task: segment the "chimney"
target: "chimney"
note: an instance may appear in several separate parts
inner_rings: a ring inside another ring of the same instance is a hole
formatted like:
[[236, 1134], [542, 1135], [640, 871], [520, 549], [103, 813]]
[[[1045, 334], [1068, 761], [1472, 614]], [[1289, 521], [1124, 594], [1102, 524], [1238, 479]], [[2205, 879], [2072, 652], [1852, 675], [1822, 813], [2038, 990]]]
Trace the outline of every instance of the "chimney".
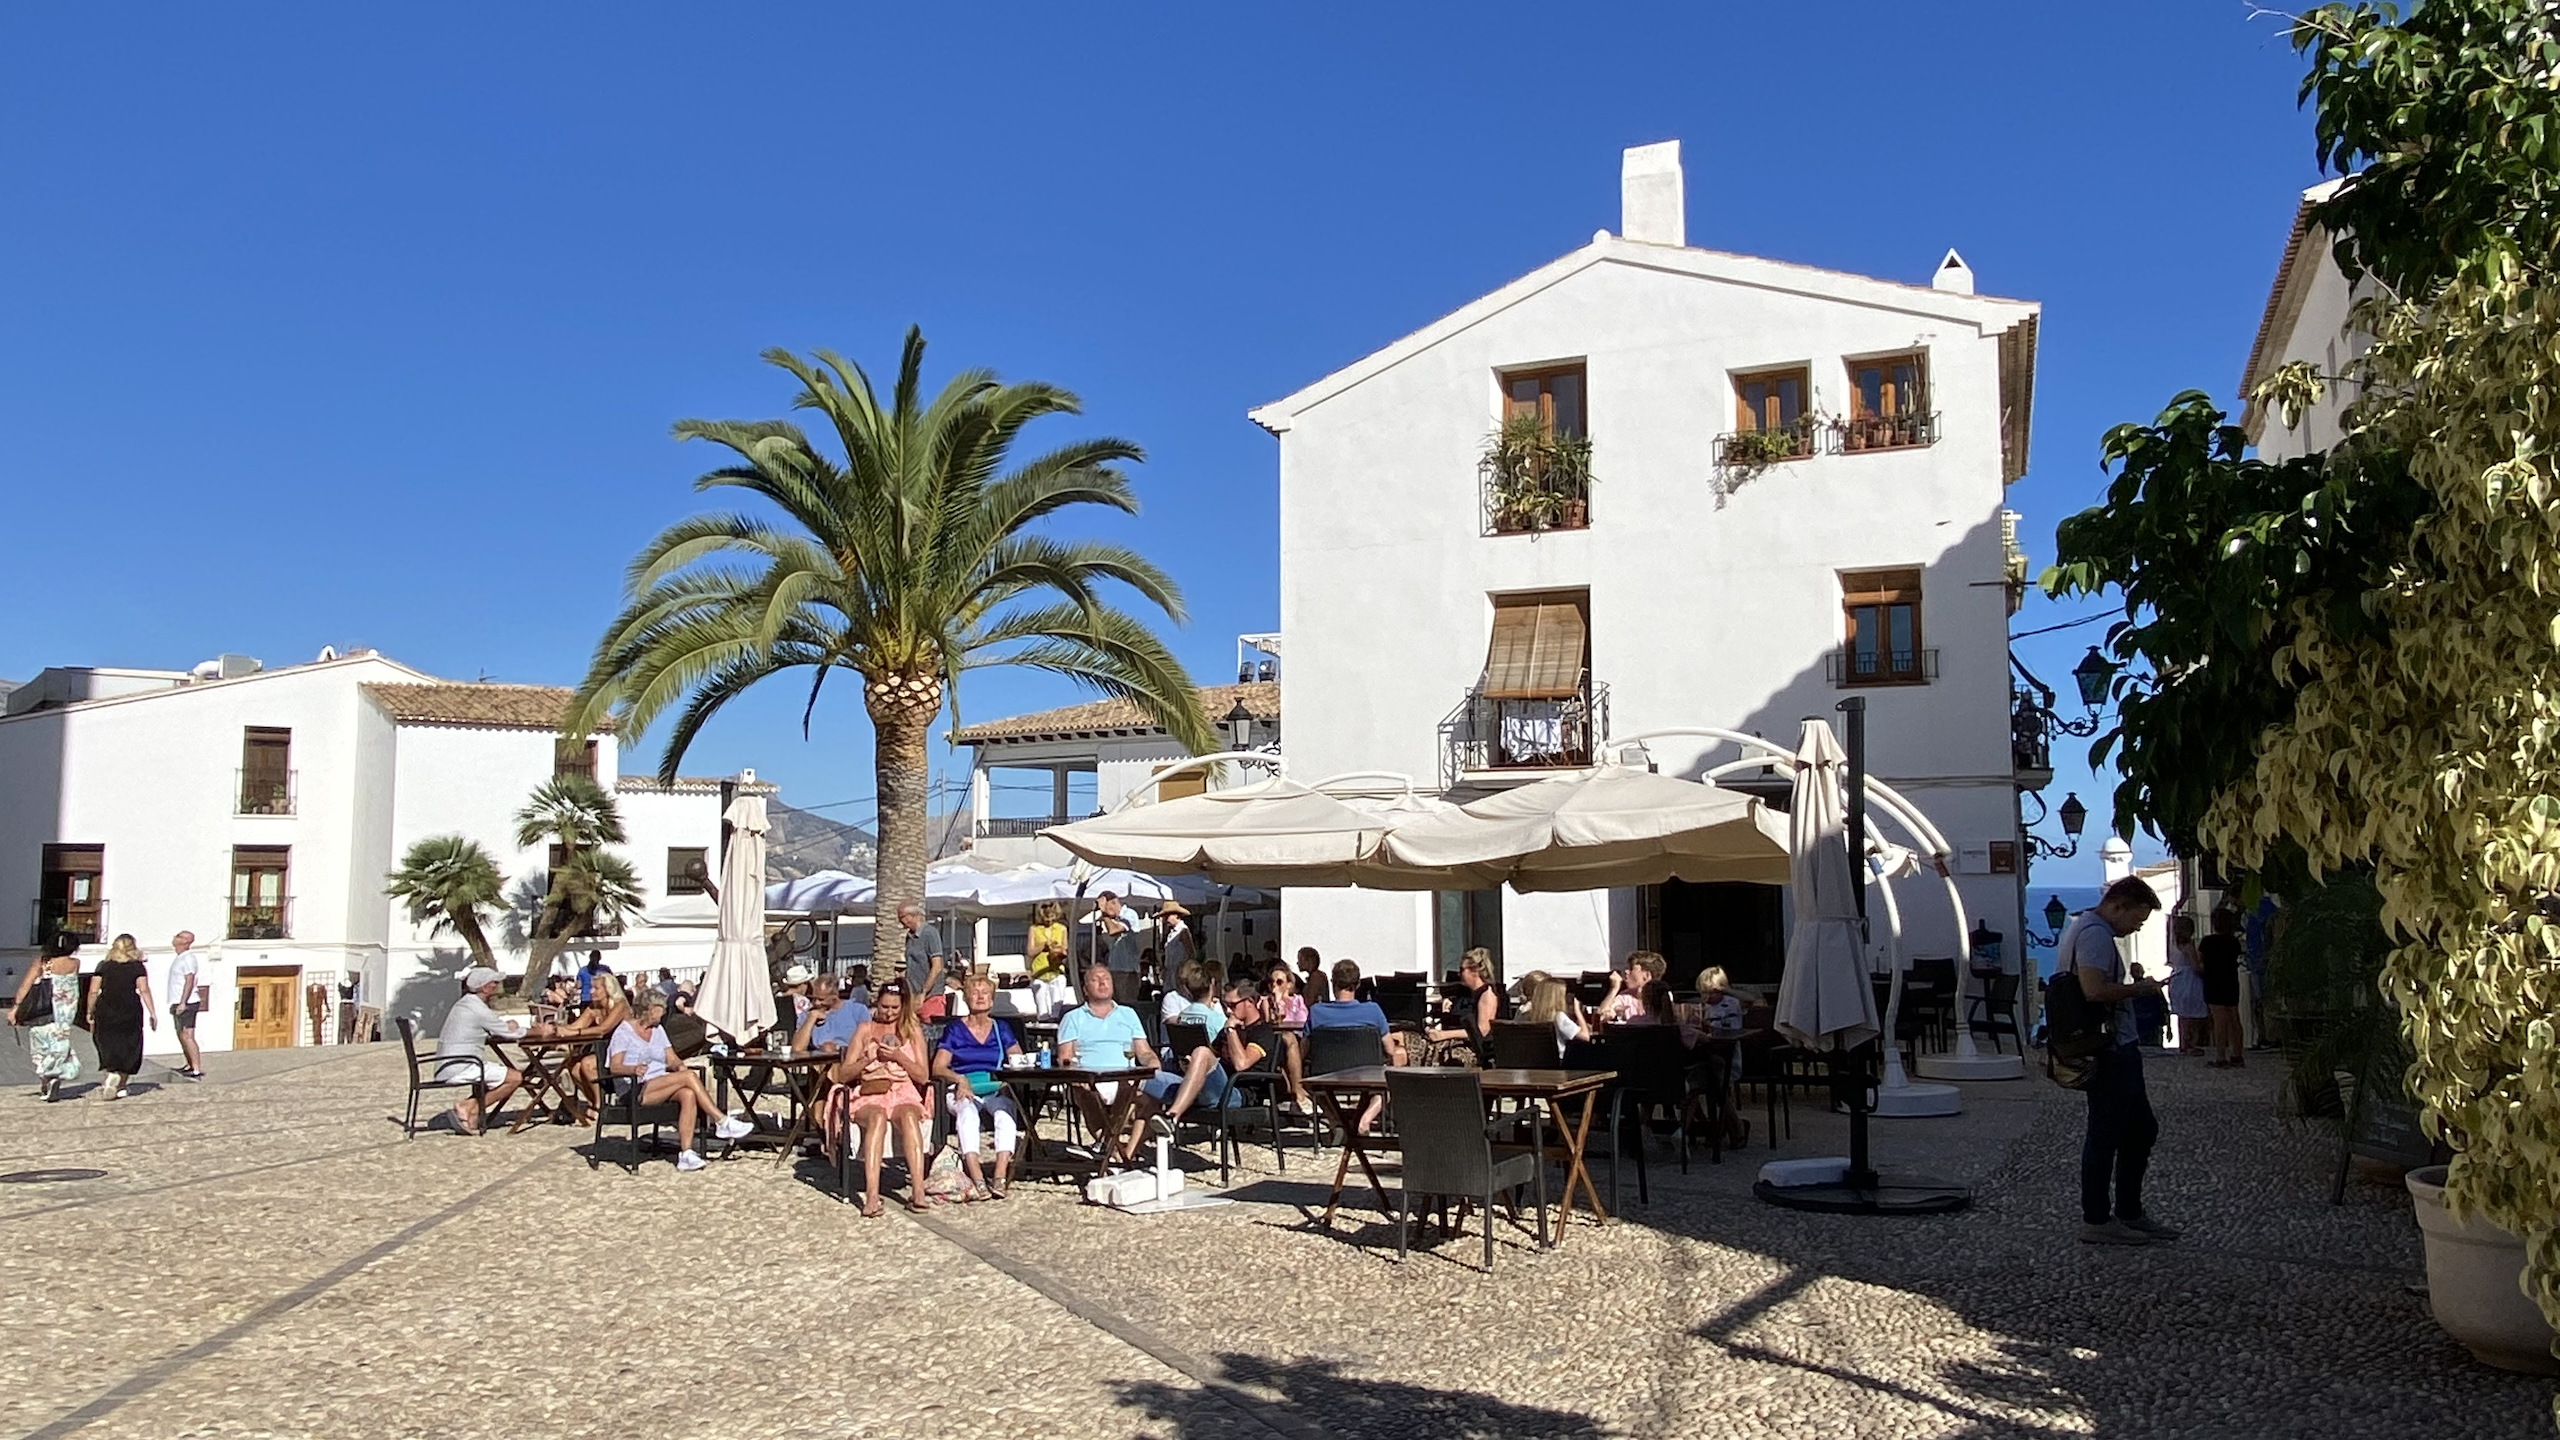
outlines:
[[1949, 249], [1930, 281], [1932, 289], [1946, 292], [1969, 295], [1976, 293], [1973, 273], [1957, 252]]
[[1674, 246], [1685, 246], [1685, 201], [1678, 140], [1625, 149], [1622, 158], [1622, 238], [1633, 241]]

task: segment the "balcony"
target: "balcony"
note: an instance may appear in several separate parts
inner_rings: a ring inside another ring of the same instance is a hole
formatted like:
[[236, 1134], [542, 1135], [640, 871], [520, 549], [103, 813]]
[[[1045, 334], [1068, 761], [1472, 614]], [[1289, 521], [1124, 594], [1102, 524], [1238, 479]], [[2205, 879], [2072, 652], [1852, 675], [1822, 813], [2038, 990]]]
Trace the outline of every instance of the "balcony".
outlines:
[[1440, 724], [1443, 786], [1456, 786], [1463, 778], [1492, 772], [1582, 767], [1592, 764], [1609, 733], [1609, 693], [1606, 684], [1586, 681], [1575, 694], [1552, 699], [1505, 699], [1485, 696], [1481, 687], [1473, 690]]
[[2049, 713], [2033, 691], [2013, 686], [2012, 729], [2013, 771], [2020, 790], [2041, 791], [2053, 778]]
[[29, 946], [40, 947], [58, 935], [67, 935], [84, 945], [101, 943], [108, 934], [105, 917], [108, 903], [102, 899], [76, 905], [63, 898], [40, 898], [31, 902]]
[[1826, 678], [1838, 688], [1925, 684], [1939, 677], [1939, 652], [1935, 648], [1894, 650], [1866, 649], [1842, 646], [1826, 655]]
[[1490, 440], [1479, 464], [1481, 533], [1490, 536], [1588, 528], [1591, 482], [1591, 442], [1585, 436], [1548, 430], [1532, 415], [1513, 416]]
[[1736, 431], [1717, 436], [1712, 463], [1720, 469], [1749, 471], [1780, 462], [1813, 456], [1822, 449], [1823, 432], [1810, 421], [1801, 421], [1776, 429]]
[[290, 816], [294, 814], [297, 771], [288, 769], [283, 771], [243, 769], [236, 771], [235, 814], [243, 816]]
[[1834, 447], [1838, 453], [1847, 454], [1885, 450], [1926, 447], [1934, 444], [1938, 437], [1938, 416], [1935, 412], [1915, 411], [1903, 414], [1858, 416], [1836, 421], [1832, 427]]
[[243, 903], [226, 897], [225, 903], [228, 915], [226, 938], [230, 940], [266, 941], [290, 939], [292, 896], [264, 903]]

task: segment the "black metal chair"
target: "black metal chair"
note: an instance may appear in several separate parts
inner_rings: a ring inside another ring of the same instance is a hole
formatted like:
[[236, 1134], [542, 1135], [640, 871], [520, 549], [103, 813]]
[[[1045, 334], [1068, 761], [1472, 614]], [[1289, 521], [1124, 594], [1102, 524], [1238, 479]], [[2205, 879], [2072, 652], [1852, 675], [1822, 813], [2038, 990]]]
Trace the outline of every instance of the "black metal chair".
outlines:
[[1376, 993], [1376, 1002], [1392, 1024], [1420, 1028], [1427, 1024], [1428, 1002], [1426, 993], [1419, 987], [1390, 987], [1382, 983]]
[[1400, 1117], [1402, 1162], [1397, 1215], [1397, 1254], [1400, 1262], [1407, 1250], [1414, 1198], [1418, 1195], [1472, 1200], [1483, 1205], [1483, 1267], [1490, 1274], [1493, 1263], [1493, 1209], [1496, 1195], [1534, 1186], [1536, 1192], [1537, 1232], [1541, 1247], [1547, 1242], [1544, 1169], [1536, 1155], [1520, 1148], [1494, 1146], [1490, 1131], [1509, 1124], [1509, 1119], [1487, 1121], [1480, 1074], [1398, 1068], [1387, 1071], [1388, 1094]]
[[1311, 1028], [1303, 1032], [1301, 1043], [1301, 1066], [1304, 1076], [1313, 1077], [1337, 1071], [1385, 1064], [1384, 1037], [1380, 1032], [1365, 1026]]
[[1912, 958], [1906, 975], [1904, 1007], [1907, 1014], [1916, 1003], [1926, 1023], [1933, 1048], [1942, 1052], [1952, 1044], [1952, 1027], [1958, 1020], [1959, 989], [1955, 959], [1945, 956]]
[[2018, 1031], [2017, 1002], [2021, 980], [2015, 974], [1994, 974], [1984, 977], [1982, 991], [1971, 997], [1966, 1024], [1973, 1035], [1989, 1035], [1994, 1041], [1996, 1052], [2005, 1053], [2005, 1039], [2016, 1037]]
[[408, 1064], [408, 1088], [404, 1130], [404, 1138], [414, 1138], [422, 1092], [433, 1089], [469, 1089], [474, 1105], [484, 1105], [487, 1087], [475, 1055], [470, 1077], [466, 1079], [440, 1079], [437, 1056], [420, 1056], [414, 1019], [401, 1015], [396, 1023]]
[[1788, 1091], [1795, 1078], [1792, 1061], [1795, 1049], [1771, 1028], [1746, 1029], [1740, 1041], [1741, 1069], [1735, 1086], [1758, 1085], [1763, 1089], [1767, 1110], [1767, 1142], [1774, 1149], [1781, 1139], [1780, 1120], [1785, 1117], [1785, 1138], [1791, 1138], [1792, 1122]]
[[[600, 1166], [602, 1140], [608, 1124], [626, 1127], [630, 1159], [624, 1163], [626, 1171], [636, 1175], [641, 1159], [639, 1127], [648, 1125], [653, 1140], [662, 1127], [680, 1122], [682, 1108], [673, 1100], [645, 1103], [638, 1100], [638, 1083], [630, 1078], [610, 1075], [609, 1064], [610, 1035], [596, 1040], [593, 1051], [599, 1082], [592, 1140], [587, 1158], [592, 1171]], [[700, 1117], [704, 1123], [716, 1122], [717, 1116]]]
[[1538, 1021], [1496, 1020], [1489, 1035], [1489, 1069], [1553, 1069], [1561, 1065], [1561, 1046], [1554, 1024]]

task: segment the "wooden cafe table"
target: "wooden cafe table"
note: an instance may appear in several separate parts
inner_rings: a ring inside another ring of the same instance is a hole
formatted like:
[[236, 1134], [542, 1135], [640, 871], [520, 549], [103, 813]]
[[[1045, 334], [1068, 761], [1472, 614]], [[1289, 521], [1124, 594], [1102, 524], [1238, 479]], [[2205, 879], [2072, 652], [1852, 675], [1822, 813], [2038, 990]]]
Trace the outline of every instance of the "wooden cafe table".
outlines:
[[[1519, 1099], [1544, 1108], [1563, 1139], [1566, 1176], [1560, 1200], [1554, 1244], [1560, 1246], [1578, 1187], [1596, 1223], [1607, 1220], [1606, 1210], [1583, 1160], [1590, 1125], [1603, 1088], [1616, 1078], [1616, 1071], [1596, 1069], [1488, 1069], [1477, 1071], [1486, 1100]], [[1332, 1225], [1351, 1164], [1357, 1161], [1384, 1211], [1384, 1190], [1371, 1161], [1381, 1137], [1361, 1135], [1357, 1129], [1358, 1115], [1372, 1097], [1386, 1094], [1387, 1066], [1365, 1066], [1304, 1077], [1305, 1089], [1326, 1109], [1346, 1139], [1322, 1224]], [[1545, 1123], [1532, 1123], [1534, 1145], [1542, 1164], [1544, 1160]], [[1468, 1073], [1456, 1069], [1430, 1068], [1417, 1073]]]
[[492, 1036], [486, 1042], [498, 1058], [521, 1074], [520, 1108], [507, 1133], [516, 1134], [537, 1120], [564, 1116], [576, 1111], [581, 1102], [569, 1092], [569, 1070], [581, 1055], [593, 1050], [598, 1036]]
[[[1023, 1066], [1008, 1066], [995, 1072], [1004, 1085], [1022, 1094], [1022, 1174], [1027, 1178], [1043, 1175], [1061, 1175], [1080, 1180], [1108, 1173], [1111, 1142], [1126, 1130], [1143, 1082], [1159, 1073], [1146, 1067], [1099, 1069]], [[1037, 1122], [1043, 1107], [1035, 1101], [1040, 1093], [1066, 1089], [1070, 1106], [1074, 1092], [1115, 1084], [1114, 1096], [1101, 1104], [1105, 1119], [1104, 1133], [1096, 1137], [1091, 1159], [1079, 1161], [1067, 1154], [1065, 1145], [1043, 1139]]]

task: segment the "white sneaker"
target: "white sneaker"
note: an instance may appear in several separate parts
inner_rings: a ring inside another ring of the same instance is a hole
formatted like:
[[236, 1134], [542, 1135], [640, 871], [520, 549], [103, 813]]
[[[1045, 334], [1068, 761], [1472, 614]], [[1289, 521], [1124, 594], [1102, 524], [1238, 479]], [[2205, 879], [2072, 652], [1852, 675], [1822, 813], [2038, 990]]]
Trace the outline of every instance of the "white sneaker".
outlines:
[[122, 1077], [114, 1074], [109, 1074], [102, 1082], [98, 1092], [98, 1099], [112, 1101], [122, 1098]]
[[676, 1169], [681, 1172], [695, 1171], [705, 1168], [706, 1163], [699, 1154], [691, 1150], [684, 1150], [679, 1153], [675, 1162]]
[[724, 1141], [734, 1141], [754, 1133], [756, 1127], [749, 1121], [735, 1116], [725, 1116], [714, 1125], [714, 1136]]

